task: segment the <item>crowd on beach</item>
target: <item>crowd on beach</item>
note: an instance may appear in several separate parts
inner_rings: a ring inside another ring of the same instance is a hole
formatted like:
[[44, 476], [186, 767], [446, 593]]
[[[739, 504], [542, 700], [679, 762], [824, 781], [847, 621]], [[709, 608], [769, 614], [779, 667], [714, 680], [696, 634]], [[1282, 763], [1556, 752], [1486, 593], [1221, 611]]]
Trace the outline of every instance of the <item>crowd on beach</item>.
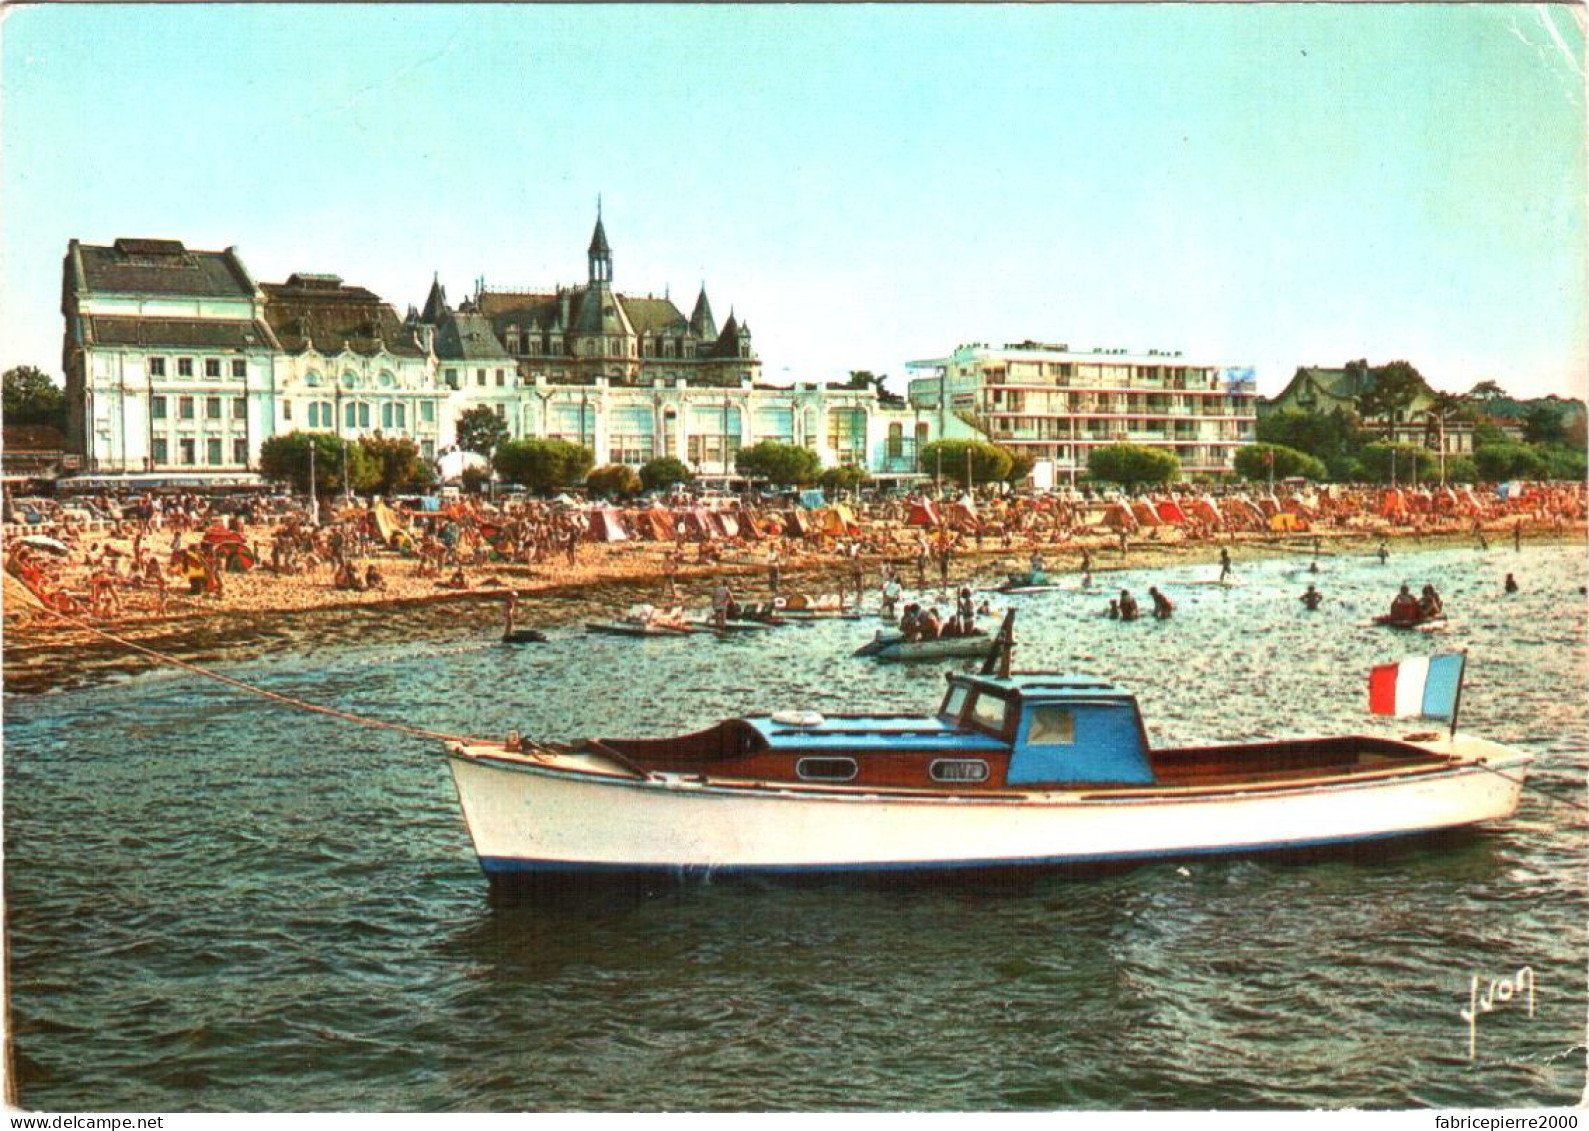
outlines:
[[[1149, 496], [1087, 493], [923, 495], [847, 501], [809, 510], [779, 497], [748, 496], [706, 503], [686, 493], [643, 506], [469, 497], [412, 508], [378, 499], [297, 500], [259, 495], [206, 497], [197, 493], [100, 495], [78, 500], [5, 499], [7, 620], [28, 604], [96, 624], [205, 616], [220, 610], [271, 612], [344, 604], [443, 599], [471, 593], [575, 587], [602, 580], [665, 586], [676, 599], [680, 582], [735, 573], [761, 575], [774, 593], [786, 575], [813, 570], [858, 598], [881, 582], [948, 585], [997, 559], [1048, 553], [1090, 577], [1094, 567], [1139, 563], [1143, 553], [1219, 543], [1223, 573], [1229, 573], [1231, 545], [1323, 541], [1463, 535], [1486, 547], [1490, 537], [1562, 536], [1583, 531], [1586, 510], [1585, 483], [1546, 483], [1481, 489], [1336, 487], [1288, 491], [1178, 491]], [[1112, 614], [1128, 620], [1140, 613], [1123, 592]], [[1171, 616], [1173, 604], [1152, 592], [1154, 616]], [[26, 618], [41, 627], [56, 617]]]

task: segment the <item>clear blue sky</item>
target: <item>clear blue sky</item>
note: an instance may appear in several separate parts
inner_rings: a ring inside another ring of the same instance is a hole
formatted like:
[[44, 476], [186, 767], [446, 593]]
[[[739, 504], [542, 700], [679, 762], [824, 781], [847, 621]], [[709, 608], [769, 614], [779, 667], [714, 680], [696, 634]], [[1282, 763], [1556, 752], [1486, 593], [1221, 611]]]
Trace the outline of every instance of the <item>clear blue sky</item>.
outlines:
[[600, 193], [620, 291], [671, 293], [687, 312], [703, 279], [721, 324], [732, 308], [751, 325], [768, 380], [834, 378], [863, 367], [901, 380], [905, 360], [941, 355], [963, 341], [1062, 340], [1078, 347], [1164, 348], [1258, 368], [1261, 392], [1276, 393], [1298, 365], [1405, 359], [1452, 392], [1491, 378], [1516, 395], [1585, 395], [1586, 349], [1584, 22], [1582, 6], [1401, 5], [844, 7], [66, 6], [9, 10], [0, 43], [0, 368], [27, 362], [59, 374], [61, 261], [69, 238], [169, 237], [203, 249], [236, 245], [257, 280], [332, 271], [404, 308], [421, 303], [435, 271], [456, 303], [481, 275], [492, 285], [578, 283]]

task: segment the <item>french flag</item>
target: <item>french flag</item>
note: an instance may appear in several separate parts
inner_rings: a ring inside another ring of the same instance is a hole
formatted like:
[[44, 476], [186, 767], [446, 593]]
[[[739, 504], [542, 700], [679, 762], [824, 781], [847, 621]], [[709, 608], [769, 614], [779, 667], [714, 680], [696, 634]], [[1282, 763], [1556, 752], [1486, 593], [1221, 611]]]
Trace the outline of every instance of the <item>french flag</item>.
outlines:
[[1417, 716], [1454, 722], [1465, 663], [1465, 652], [1451, 652], [1425, 657], [1411, 657], [1397, 663], [1372, 667], [1369, 679], [1369, 709], [1372, 714], [1405, 717]]

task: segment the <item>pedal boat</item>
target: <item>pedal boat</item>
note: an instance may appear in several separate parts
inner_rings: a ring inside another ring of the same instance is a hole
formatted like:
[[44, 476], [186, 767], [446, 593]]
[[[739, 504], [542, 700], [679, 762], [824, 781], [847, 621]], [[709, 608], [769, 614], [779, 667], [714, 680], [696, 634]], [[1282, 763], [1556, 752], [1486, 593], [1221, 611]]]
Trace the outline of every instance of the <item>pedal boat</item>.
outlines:
[[463, 814], [481, 866], [494, 887], [598, 875], [681, 879], [726, 874], [779, 875], [956, 871], [1081, 865], [1337, 846], [1462, 828], [1505, 819], [1516, 810], [1530, 754], [1469, 735], [1421, 733], [1398, 739], [1359, 735], [1151, 749], [1135, 698], [1123, 688], [1091, 678], [1033, 673], [951, 673], [940, 709], [932, 716], [779, 714], [738, 717], [682, 737], [547, 742], [453, 743], [447, 750]]

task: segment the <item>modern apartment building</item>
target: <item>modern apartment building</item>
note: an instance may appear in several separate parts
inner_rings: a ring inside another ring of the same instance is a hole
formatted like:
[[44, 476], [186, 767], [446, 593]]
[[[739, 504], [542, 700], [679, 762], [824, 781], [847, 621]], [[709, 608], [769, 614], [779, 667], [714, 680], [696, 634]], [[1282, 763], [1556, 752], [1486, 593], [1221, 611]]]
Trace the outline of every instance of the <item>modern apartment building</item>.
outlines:
[[1185, 474], [1210, 475], [1231, 471], [1236, 450], [1255, 439], [1257, 392], [1250, 370], [1230, 368], [1170, 351], [1074, 350], [1067, 344], [1027, 341], [998, 348], [983, 344], [960, 345], [949, 356], [909, 362], [908, 403], [931, 416], [938, 433], [950, 438], [982, 438], [1035, 457], [1034, 480], [1041, 487], [1069, 481], [1086, 473], [1090, 451], [1122, 442], [1166, 449], [1176, 455]]

